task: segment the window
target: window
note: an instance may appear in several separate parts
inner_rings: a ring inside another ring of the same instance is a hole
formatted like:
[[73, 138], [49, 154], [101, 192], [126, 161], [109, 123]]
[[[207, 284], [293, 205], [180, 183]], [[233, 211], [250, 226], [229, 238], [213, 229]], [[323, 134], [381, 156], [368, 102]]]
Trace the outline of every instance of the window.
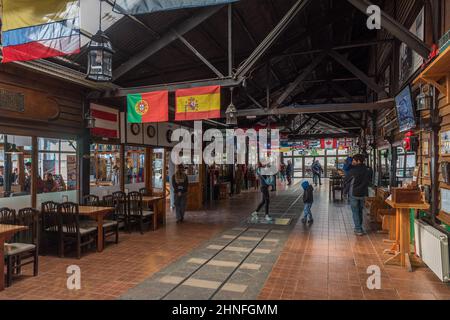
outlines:
[[121, 165], [120, 156], [120, 146], [114, 145], [92, 144], [91, 147], [90, 176], [90, 193], [101, 197], [108, 194], [112, 194], [113, 192], [120, 191], [120, 169]]
[[31, 172], [32, 144], [31, 137], [4, 135], [0, 135], [0, 207], [6, 207], [17, 210], [31, 205], [31, 183], [32, 177]]
[[137, 147], [127, 146], [125, 150], [125, 188], [128, 192], [135, 191], [145, 187], [145, 148], [141, 147]]
[[76, 153], [77, 149], [77, 143], [73, 140], [62, 140], [56, 139], [38, 138], [38, 166], [37, 189], [37, 194], [46, 193], [52, 193], [70, 191], [74, 191], [78, 189], [78, 174], [77, 157]]
[[163, 185], [164, 181], [163, 182], [164, 172], [164, 149], [155, 149], [153, 150], [152, 173], [152, 184], [153, 188], [158, 189], [163, 189]]

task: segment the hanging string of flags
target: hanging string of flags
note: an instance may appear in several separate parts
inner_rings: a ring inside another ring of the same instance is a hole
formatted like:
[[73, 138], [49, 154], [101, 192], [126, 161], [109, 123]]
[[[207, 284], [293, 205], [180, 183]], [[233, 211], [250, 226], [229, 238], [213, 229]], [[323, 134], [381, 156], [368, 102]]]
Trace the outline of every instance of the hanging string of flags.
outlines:
[[332, 138], [328, 139], [304, 140], [295, 142], [291, 142], [285, 141], [281, 142], [281, 152], [288, 152], [302, 150], [329, 149], [328, 150], [338, 149], [341, 150], [354, 148], [355, 144], [355, 139], [351, 138], [345, 138], [337, 139]]

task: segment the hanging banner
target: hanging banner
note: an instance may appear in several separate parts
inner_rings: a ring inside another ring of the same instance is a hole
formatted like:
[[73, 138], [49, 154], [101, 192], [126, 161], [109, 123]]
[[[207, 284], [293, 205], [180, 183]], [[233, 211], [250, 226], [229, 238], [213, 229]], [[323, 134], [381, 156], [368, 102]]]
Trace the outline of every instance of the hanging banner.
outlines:
[[221, 5], [236, 2], [240, 0], [116, 0], [114, 6], [113, 10], [118, 13], [134, 15], [179, 9], [217, 5]]
[[221, 116], [221, 86], [211, 86], [207, 87], [203, 87], [199, 88], [176, 90], [176, 121], [181, 121], [198, 120], [220, 118]]
[[79, 0], [3, 0], [2, 27], [3, 63], [15, 61], [23, 61], [40, 59], [49, 57], [60, 56], [79, 53], [80, 49], [80, 30], [79, 7]]

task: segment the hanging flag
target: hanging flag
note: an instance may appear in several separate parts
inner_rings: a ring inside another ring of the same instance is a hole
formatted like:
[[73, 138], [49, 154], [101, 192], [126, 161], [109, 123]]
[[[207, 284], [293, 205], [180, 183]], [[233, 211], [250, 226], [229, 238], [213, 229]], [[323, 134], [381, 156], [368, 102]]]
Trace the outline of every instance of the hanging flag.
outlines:
[[336, 149], [337, 147], [337, 139], [321, 139], [321, 148], [324, 149]]
[[90, 107], [91, 113], [95, 120], [95, 128], [91, 129], [92, 136], [106, 138], [111, 138], [115, 139], [119, 138], [119, 110], [95, 104], [91, 104]]
[[40, 59], [50, 57], [79, 53], [80, 49], [80, 30], [79, 7], [79, 0], [3, 0], [2, 31], [3, 58], [2, 62], [23, 61]]
[[176, 90], [176, 121], [198, 120], [220, 118], [221, 116], [221, 96], [220, 94], [221, 86], [211, 86], [209, 87], [203, 87], [199, 88]]
[[134, 15], [164, 11], [187, 8], [200, 7], [216, 5], [226, 4], [239, 1], [240, 0], [116, 0], [114, 6], [114, 11], [119, 13], [126, 14]]
[[158, 92], [154, 92], [142, 94], [136, 94], [128, 95], [127, 99], [128, 113], [128, 123], [147, 123], [166, 122], [169, 120], [168, 111], [168, 91], [160, 91]]

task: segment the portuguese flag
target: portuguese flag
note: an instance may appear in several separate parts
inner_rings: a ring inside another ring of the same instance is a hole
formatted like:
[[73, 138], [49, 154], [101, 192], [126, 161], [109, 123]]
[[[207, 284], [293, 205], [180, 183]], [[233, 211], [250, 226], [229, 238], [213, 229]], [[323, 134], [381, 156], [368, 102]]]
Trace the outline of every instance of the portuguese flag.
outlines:
[[128, 123], [145, 123], [166, 122], [169, 120], [168, 109], [168, 91], [158, 91], [160, 92], [155, 92], [140, 94], [136, 94], [128, 95], [127, 99], [128, 113]]
[[176, 121], [198, 120], [220, 118], [221, 116], [221, 86], [208, 86], [210, 87], [205, 87], [177, 90], [176, 93]]

